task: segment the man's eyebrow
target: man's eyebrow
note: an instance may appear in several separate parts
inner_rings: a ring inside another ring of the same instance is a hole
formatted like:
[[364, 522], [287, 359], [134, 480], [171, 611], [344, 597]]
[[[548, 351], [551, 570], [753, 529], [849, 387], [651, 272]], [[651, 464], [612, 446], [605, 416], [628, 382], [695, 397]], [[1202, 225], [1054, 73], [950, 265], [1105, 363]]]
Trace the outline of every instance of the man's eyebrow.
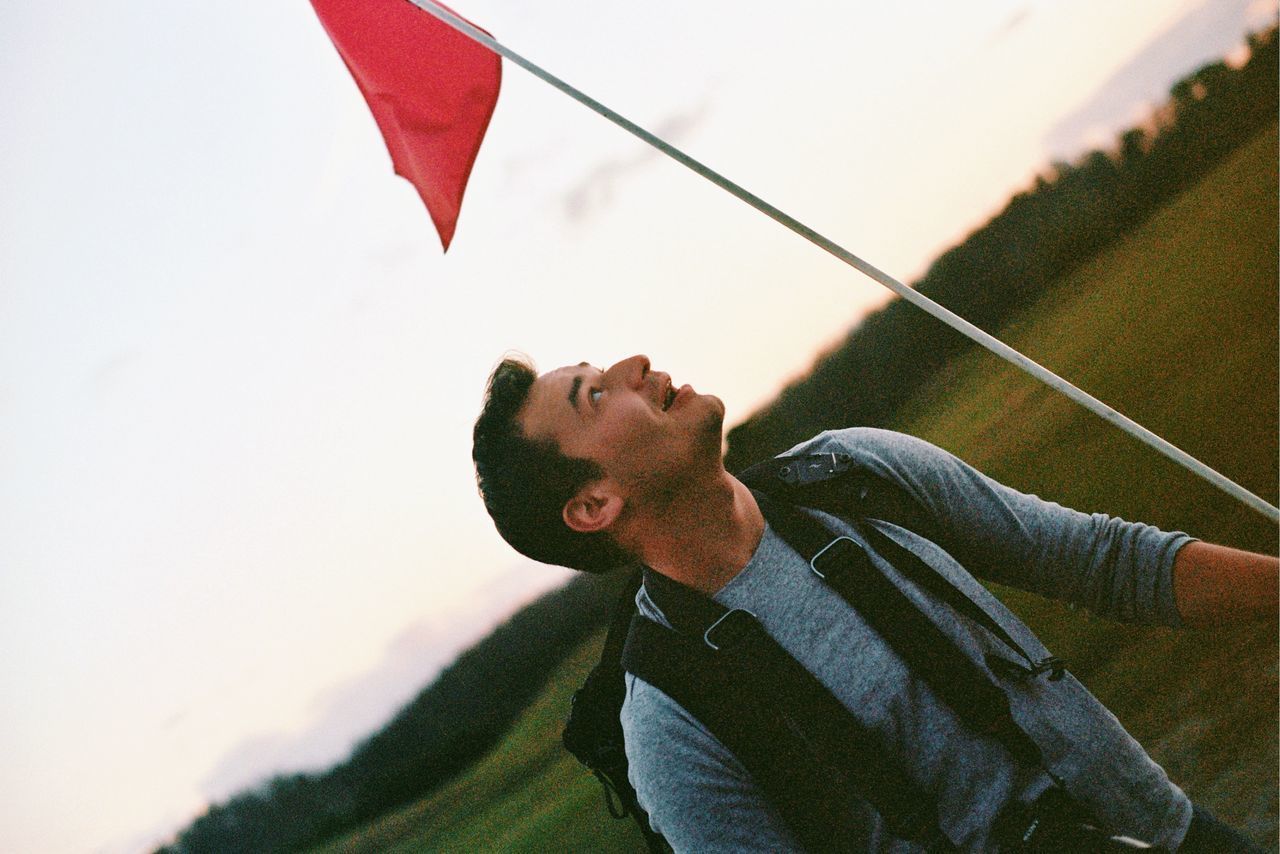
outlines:
[[567, 399], [576, 412], [578, 408], [578, 403], [577, 399], [579, 390], [583, 381], [583, 377], [580, 373], [572, 380]]
[[[568, 400], [571, 405], [576, 411], [578, 408], [578, 395], [583, 379], [582, 375], [578, 374], [572, 381], [568, 394]], [[590, 363], [583, 361], [578, 364], [578, 367], [593, 367]]]

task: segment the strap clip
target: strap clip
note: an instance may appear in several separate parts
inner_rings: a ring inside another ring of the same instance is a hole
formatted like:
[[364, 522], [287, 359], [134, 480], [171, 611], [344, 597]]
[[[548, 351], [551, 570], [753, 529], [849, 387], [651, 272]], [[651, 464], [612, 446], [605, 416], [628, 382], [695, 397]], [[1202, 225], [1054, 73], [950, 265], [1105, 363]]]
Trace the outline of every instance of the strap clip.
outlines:
[[[848, 558], [865, 559], [862, 547], [852, 538], [845, 536], [839, 536], [824, 547], [810, 560], [810, 566], [813, 572], [824, 580], [828, 579], [828, 574], [842, 565], [847, 565]], [[820, 561], [826, 567], [825, 571], [818, 566]]]
[[724, 614], [705, 630], [703, 637], [704, 642], [712, 649], [718, 652], [727, 647], [731, 648], [740, 645], [749, 634], [757, 630], [758, 620], [753, 613], [744, 609], [733, 609]]

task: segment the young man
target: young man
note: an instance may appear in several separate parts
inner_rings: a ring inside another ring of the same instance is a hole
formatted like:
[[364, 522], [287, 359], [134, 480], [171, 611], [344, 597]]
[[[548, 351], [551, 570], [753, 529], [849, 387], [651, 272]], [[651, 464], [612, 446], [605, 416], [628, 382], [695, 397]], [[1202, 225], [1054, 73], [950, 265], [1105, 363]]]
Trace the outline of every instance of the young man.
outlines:
[[[1073, 677], [1001, 683], [1014, 717], [1044, 755], [1039, 768], [1020, 762], [991, 737], [973, 732], [767, 524], [753, 493], [721, 464], [723, 403], [652, 369], [646, 356], [634, 356], [603, 371], [584, 363], [537, 375], [529, 363], [507, 359], [493, 373], [475, 430], [473, 455], [480, 491], [500, 533], [515, 549], [536, 560], [598, 573], [635, 561], [730, 608], [748, 608], [773, 638], [886, 742], [908, 776], [936, 799], [939, 828], [960, 851], [997, 850], [992, 827], [1011, 804], [1038, 804], [1045, 791], [1059, 788], [1112, 833], [1182, 852], [1252, 850], [1246, 839], [1193, 805], [1099, 702]], [[1275, 617], [1278, 561], [1096, 514], [1082, 514], [1002, 486], [931, 444], [897, 433], [863, 428], [823, 433], [790, 453], [846, 453], [859, 466], [900, 485], [967, 554], [982, 554], [991, 580], [1074, 602], [1119, 620], [1198, 626]], [[629, 674], [622, 718], [632, 782], [653, 826], [678, 851], [798, 850], [799, 843], [736, 757], [666, 694]], [[1047, 657], [1036, 637], [935, 543], [886, 524], [882, 531], [981, 603], [1017, 641]], [[967, 656], [980, 664], [995, 642], [991, 633], [916, 590], [917, 604]], [[859, 832], [867, 851], [921, 850], [891, 835], [870, 808]], [[636, 598], [642, 615], [669, 625], [644, 588]], [[861, 536], [848, 522], [821, 514], [828, 527], [856, 540]], [[892, 576], [893, 569], [869, 548], [873, 563]]]

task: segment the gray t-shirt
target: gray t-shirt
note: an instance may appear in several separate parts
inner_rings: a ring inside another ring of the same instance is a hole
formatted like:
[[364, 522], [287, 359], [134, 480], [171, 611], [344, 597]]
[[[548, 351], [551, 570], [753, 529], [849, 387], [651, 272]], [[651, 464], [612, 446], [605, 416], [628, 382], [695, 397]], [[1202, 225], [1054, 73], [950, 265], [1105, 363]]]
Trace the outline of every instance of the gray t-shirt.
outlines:
[[[721, 605], [753, 611], [767, 631], [866, 724], [884, 735], [909, 775], [937, 798], [941, 828], [961, 850], [988, 851], [991, 821], [1011, 799], [1031, 800], [1052, 783], [1048, 772], [1019, 766], [996, 741], [971, 733], [853, 610], [810, 571], [808, 564], [768, 526], [751, 562], [714, 597]], [[1079, 603], [1097, 613], [1127, 621], [1181, 625], [1172, 597], [1172, 565], [1176, 551], [1191, 538], [1097, 514], [1086, 515], [1004, 487], [939, 448], [906, 435], [866, 427], [824, 433], [788, 453], [848, 452], [858, 465], [899, 482], [930, 512], [949, 540], [982, 550], [997, 573], [988, 580]], [[801, 848], [738, 760], [686, 711], [660, 690], [628, 674], [622, 718], [632, 782], [653, 826], [678, 852], [785, 851]], [[1181, 842], [1191, 818], [1191, 803], [1103, 705], [1070, 674], [1060, 680], [1003, 681], [1014, 717], [1039, 746], [1053, 776], [1115, 831], [1173, 849]], [[881, 531], [920, 556], [987, 609], [1031, 656], [1049, 655], [1035, 635], [942, 549], [902, 528], [877, 522]], [[990, 633], [926, 595], [868, 548], [878, 566], [984, 670], [984, 653], [1008, 654]], [[917, 846], [891, 837], [869, 806], [863, 831], [868, 851], [918, 851]], [[667, 622], [642, 588], [636, 600], [645, 616]], [[857, 532], [836, 518], [818, 513], [824, 522], [866, 545]]]

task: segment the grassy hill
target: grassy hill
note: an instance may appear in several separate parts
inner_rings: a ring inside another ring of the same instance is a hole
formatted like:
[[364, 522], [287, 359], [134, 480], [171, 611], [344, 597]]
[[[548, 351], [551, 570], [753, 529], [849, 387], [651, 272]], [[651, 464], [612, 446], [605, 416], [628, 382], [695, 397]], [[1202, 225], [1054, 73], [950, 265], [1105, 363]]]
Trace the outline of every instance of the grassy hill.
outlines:
[[[1274, 125], [1121, 243], [1081, 267], [1004, 334], [1008, 342], [1268, 500], [1277, 501], [1277, 326], [1277, 137]], [[1000, 591], [1128, 727], [1187, 792], [1273, 850], [1277, 841], [1277, 651], [1274, 625], [1210, 632], [1132, 629], [1091, 618], [1013, 591]], [[901, 415], [896, 426], [946, 447], [1003, 481], [1062, 503], [1144, 520], [1211, 540], [1276, 553], [1277, 529], [1255, 513], [992, 356], [974, 352], [950, 365]]]
[[[1277, 499], [1277, 133], [1274, 124], [1135, 231], [1073, 272], [1002, 334], [1009, 343], [1265, 497]], [[1275, 626], [1203, 632], [1122, 627], [1016, 591], [999, 590], [1192, 796], [1272, 849], [1277, 843], [1277, 671]], [[1277, 530], [1265, 520], [986, 353], [970, 353], [947, 367], [899, 413], [895, 426], [944, 446], [1009, 484], [1067, 504], [1144, 520], [1233, 545], [1275, 551]], [[559, 735], [571, 696], [598, 655], [600, 638], [587, 641], [558, 671], [498, 747], [468, 772], [432, 794], [316, 851], [643, 851], [631, 823], [608, 818], [597, 782], [560, 748]]]
[[[1055, 163], [1036, 176], [1032, 185], [1013, 196], [999, 213], [938, 256], [912, 287], [987, 331], [997, 333], [1071, 276], [1080, 264], [1103, 253], [1205, 177], [1228, 156], [1275, 122], [1280, 99], [1276, 83], [1280, 51], [1275, 29], [1249, 36], [1250, 57], [1239, 69], [1220, 61], [1203, 66], [1174, 85], [1154, 127], [1137, 127], [1123, 133], [1111, 151], [1095, 150], [1070, 163]], [[853, 425], [886, 426], [953, 361], [978, 349], [977, 344], [906, 302], [895, 299], [851, 328], [841, 343], [818, 355], [809, 371], [729, 432], [726, 462], [731, 471], [781, 451], [821, 431]]]
[[319, 854], [343, 854], [347, 852], [498, 851], [581, 851], [622, 852], [646, 850], [632, 821], [613, 821], [605, 810], [600, 784], [562, 748], [559, 738], [572, 694], [599, 657], [603, 633], [584, 643], [549, 680], [546, 687], [498, 747], [469, 772], [429, 796], [315, 850]]

